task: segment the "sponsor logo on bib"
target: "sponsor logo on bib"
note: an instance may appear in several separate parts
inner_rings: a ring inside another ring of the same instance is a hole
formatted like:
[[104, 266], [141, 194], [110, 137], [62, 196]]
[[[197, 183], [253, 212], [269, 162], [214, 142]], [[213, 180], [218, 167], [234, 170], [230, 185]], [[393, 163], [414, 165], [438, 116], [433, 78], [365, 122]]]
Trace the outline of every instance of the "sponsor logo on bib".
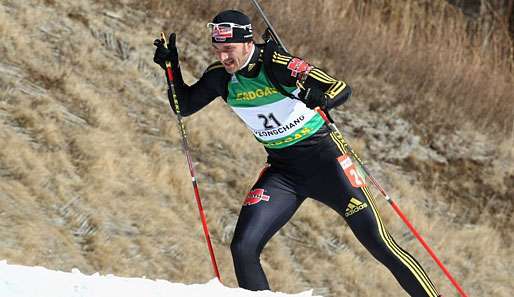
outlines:
[[245, 92], [236, 93], [236, 101], [254, 100], [262, 97], [266, 97], [279, 92], [276, 90], [278, 89], [269, 87], [264, 87], [266, 88], [262, 88], [251, 91]]

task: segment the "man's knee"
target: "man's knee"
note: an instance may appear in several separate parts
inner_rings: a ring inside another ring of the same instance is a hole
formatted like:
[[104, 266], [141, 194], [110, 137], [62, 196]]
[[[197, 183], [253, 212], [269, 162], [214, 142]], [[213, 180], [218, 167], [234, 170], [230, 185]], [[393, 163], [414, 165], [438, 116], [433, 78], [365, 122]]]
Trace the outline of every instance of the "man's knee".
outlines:
[[244, 260], [249, 259], [254, 259], [259, 257], [258, 247], [258, 243], [252, 239], [238, 238], [234, 238], [231, 243], [231, 252], [234, 259]]

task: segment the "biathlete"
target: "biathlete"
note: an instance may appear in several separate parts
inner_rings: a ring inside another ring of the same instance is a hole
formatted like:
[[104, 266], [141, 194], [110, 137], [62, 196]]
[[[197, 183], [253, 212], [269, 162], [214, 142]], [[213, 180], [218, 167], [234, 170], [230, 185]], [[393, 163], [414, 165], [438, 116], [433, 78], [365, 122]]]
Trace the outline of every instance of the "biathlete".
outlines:
[[182, 116], [189, 116], [204, 107], [216, 98], [221, 97], [244, 122], [259, 142], [264, 146], [267, 153], [267, 166], [248, 194], [240, 212], [231, 246], [236, 275], [240, 287], [251, 290], [270, 290], [269, 284], [260, 263], [260, 254], [267, 242], [281, 227], [285, 225], [306, 198], [310, 197], [330, 207], [343, 217], [357, 238], [374, 257], [389, 269], [402, 287], [411, 296], [422, 296], [437, 297], [439, 293], [425, 271], [416, 260], [396, 243], [384, 226], [374, 200], [362, 177], [358, 174], [341, 137], [331, 131], [319, 114], [313, 110], [316, 106], [329, 110], [346, 102], [351, 95], [351, 88], [346, 82], [337, 79], [300, 58], [292, 56], [283, 51], [271, 41], [266, 44], [254, 44], [250, 19], [240, 11], [228, 10], [218, 14], [208, 26], [211, 30], [213, 52], [219, 61], [209, 66], [199, 80], [191, 86], [185, 84], [181, 74], [174, 34], [170, 36], [168, 48], [164, 47], [163, 40], [156, 40], [155, 62], [165, 69], [165, 61], [170, 61], [175, 78], [174, 83]]

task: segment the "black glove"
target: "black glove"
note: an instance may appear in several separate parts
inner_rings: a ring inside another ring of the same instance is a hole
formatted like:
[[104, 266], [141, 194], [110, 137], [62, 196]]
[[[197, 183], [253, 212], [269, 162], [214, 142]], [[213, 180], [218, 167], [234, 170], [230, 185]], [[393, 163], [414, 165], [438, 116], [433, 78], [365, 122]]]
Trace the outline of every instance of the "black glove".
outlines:
[[164, 39], [158, 39], [154, 40], [154, 45], [157, 47], [154, 56], [153, 61], [164, 69], [166, 69], [165, 61], [169, 61], [173, 66], [178, 66], [178, 53], [176, 45], [176, 33], [171, 33], [169, 37], [167, 48], [164, 47]]
[[326, 107], [327, 101], [327, 95], [321, 90], [317, 88], [310, 88], [306, 89], [303, 89], [299, 92], [298, 96], [301, 101], [305, 103], [308, 108], [313, 109], [318, 106], [322, 108], [322, 109]]

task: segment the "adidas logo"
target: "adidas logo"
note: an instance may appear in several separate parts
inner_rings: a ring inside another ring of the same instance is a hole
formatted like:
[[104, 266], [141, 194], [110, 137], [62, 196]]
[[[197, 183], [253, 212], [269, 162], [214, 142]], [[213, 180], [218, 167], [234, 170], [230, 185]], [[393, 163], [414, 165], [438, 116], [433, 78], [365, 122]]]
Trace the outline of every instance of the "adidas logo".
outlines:
[[345, 212], [345, 217], [348, 217], [365, 208], [368, 206], [367, 204], [362, 202], [357, 199], [352, 197], [348, 204], [346, 209]]

